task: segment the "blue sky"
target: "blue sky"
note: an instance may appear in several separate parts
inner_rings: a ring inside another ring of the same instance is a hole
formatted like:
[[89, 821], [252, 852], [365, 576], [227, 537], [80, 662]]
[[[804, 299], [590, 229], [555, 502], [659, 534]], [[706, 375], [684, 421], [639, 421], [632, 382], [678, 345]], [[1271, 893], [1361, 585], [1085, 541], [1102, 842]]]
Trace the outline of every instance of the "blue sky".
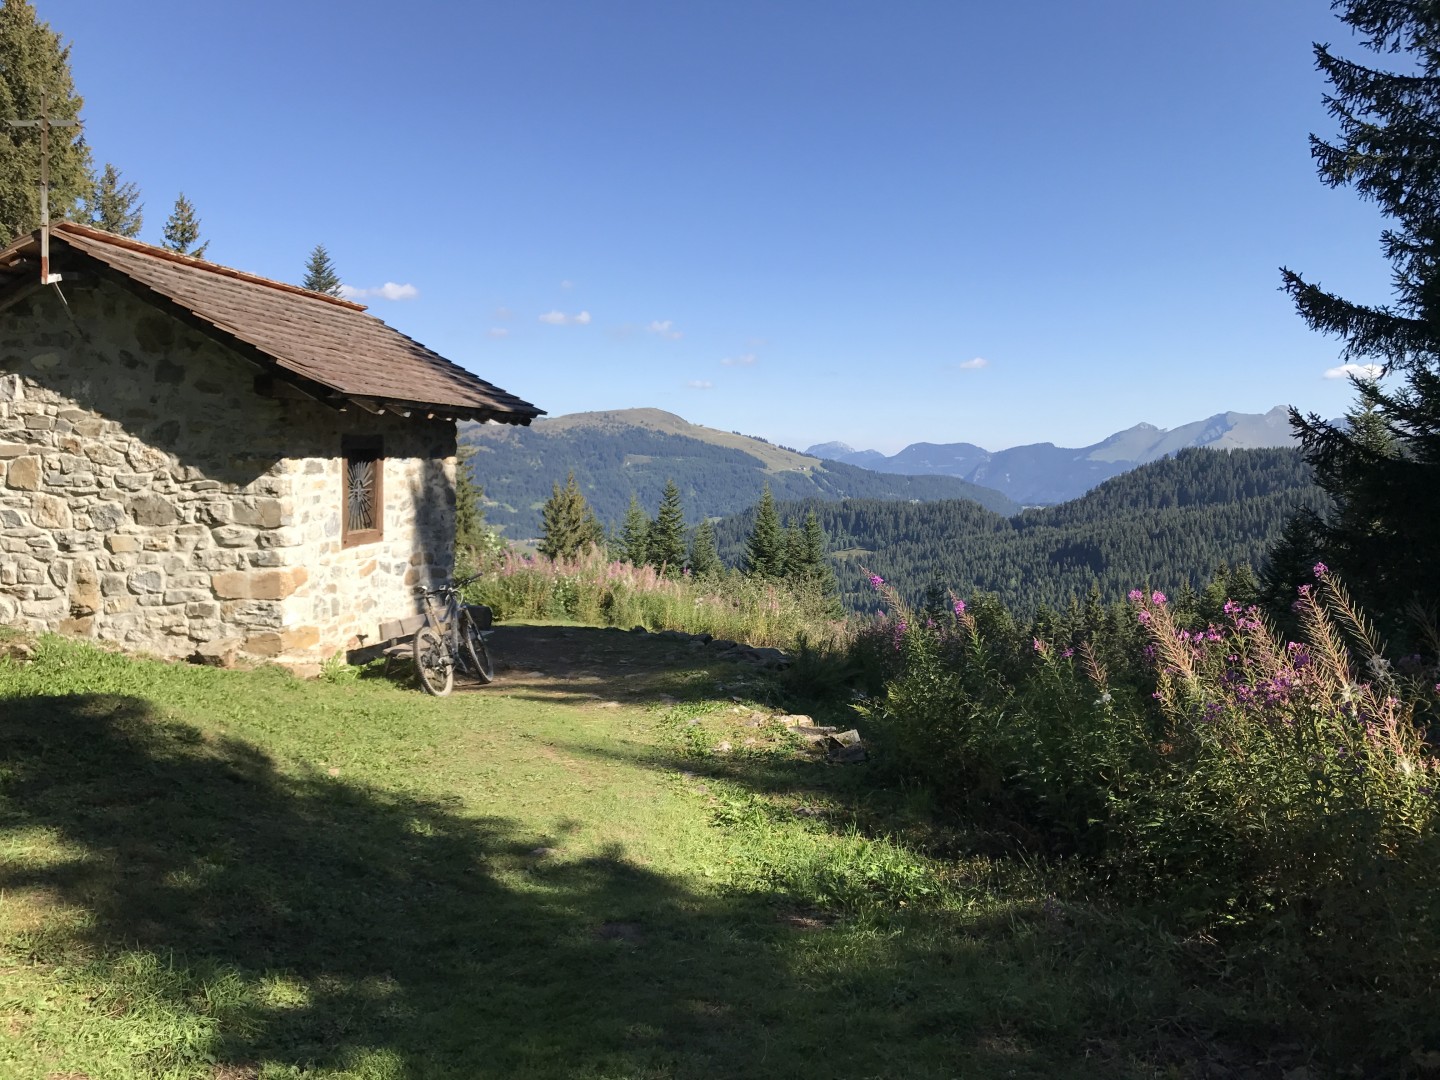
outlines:
[[969, 441], [994, 449], [1040, 440], [1080, 446], [1142, 420], [1168, 427], [1228, 409], [1257, 412], [1282, 403], [1337, 416], [1352, 397], [1347, 383], [1323, 375], [1338, 364], [1338, 343], [1309, 333], [1277, 288], [1284, 263], [1355, 299], [1385, 300], [1389, 288], [1374, 209], [1314, 178], [1306, 134], [1329, 129], [1310, 49], [1316, 39], [1361, 53], [1324, 0], [1218, 0], [1185, 6], [1145, 0], [1030, 0], [1026, 3], [667, 0], [348, 3], [35, 0], [41, 16], [73, 43], [72, 66], [97, 162], [113, 161], [146, 198], [145, 239], [155, 241], [179, 190], [196, 204], [212, 259], [285, 280], [299, 280], [310, 247], [324, 242], [347, 283], [387, 322], [551, 413], [647, 406], [799, 447], [831, 438], [892, 452], [913, 441]]

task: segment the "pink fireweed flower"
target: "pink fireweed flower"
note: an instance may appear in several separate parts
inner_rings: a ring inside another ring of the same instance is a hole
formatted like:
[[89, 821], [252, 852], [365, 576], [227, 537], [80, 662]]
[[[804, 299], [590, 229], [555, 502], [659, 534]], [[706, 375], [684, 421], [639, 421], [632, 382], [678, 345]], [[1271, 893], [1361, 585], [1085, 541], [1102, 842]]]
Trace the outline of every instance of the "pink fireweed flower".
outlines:
[[1032, 641], [1033, 648], [1036, 653], [1040, 653], [1044, 651], [1044, 645], [1036, 636]]
[[1168, 601], [1164, 593], [1157, 590], [1152, 593], [1151, 598], [1152, 602], [1158, 606], [1162, 606]]
[[1127, 594], [1128, 599], [1132, 602], [1137, 603], [1142, 603], [1144, 598], [1142, 590], [1134, 589]]
[[1317, 561], [1313, 568], [1313, 573], [1316, 578], [1322, 578], [1328, 571], [1328, 567], [1322, 562]]
[[963, 615], [966, 610], [966, 605], [963, 599], [955, 598], [953, 605], [954, 614], [957, 616]]
[[877, 574], [871, 574], [868, 579], [871, 587], [877, 590], [885, 584], [884, 579]]
[[1148, 624], [1151, 620], [1151, 613], [1146, 610], [1142, 610], [1137, 613], [1137, 620], [1143, 624]]
[[1238, 615], [1242, 610], [1242, 606], [1237, 602], [1233, 600], [1227, 600], [1223, 606], [1224, 613], [1231, 616]]

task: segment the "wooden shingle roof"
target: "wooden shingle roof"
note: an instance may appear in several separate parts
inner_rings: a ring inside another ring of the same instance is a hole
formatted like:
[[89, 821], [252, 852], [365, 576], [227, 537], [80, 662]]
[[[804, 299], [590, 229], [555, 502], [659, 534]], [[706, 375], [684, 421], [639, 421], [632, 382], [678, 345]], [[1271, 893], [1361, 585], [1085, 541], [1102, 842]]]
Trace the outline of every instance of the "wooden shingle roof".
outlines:
[[[273, 374], [324, 400], [353, 402], [371, 411], [421, 409], [445, 416], [526, 425], [544, 411], [459, 367], [366, 312], [362, 305], [231, 269], [86, 226], [64, 221], [51, 227], [51, 265], [61, 270], [93, 261], [138, 292], [179, 308], [186, 315], [275, 365]], [[32, 263], [39, 233], [18, 239], [0, 254], [0, 273]], [[82, 256], [80, 260], [66, 257], [68, 249]]]

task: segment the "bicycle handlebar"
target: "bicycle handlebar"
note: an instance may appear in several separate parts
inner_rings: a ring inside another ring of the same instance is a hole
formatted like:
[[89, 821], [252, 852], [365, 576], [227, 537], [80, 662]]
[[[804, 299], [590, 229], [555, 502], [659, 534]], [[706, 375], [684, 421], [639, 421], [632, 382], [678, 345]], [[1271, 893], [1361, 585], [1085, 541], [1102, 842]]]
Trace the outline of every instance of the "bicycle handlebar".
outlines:
[[455, 592], [464, 586], [479, 579], [481, 575], [477, 574], [463, 579], [432, 587], [424, 586], [417, 587], [417, 595], [442, 595], [449, 592]]

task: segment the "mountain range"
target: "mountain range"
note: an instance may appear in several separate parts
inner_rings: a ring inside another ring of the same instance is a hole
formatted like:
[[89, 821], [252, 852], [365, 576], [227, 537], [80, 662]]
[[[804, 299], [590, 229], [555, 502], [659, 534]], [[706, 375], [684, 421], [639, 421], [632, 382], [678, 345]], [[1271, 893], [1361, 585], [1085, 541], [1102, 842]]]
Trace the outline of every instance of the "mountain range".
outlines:
[[649, 515], [655, 513], [667, 480], [676, 481], [688, 522], [724, 516], [755, 505], [767, 484], [777, 499], [834, 501], [846, 498], [924, 502], [946, 499], [969, 500], [1005, 516], [1020, 508], [1005, 495], [954, 476], [881, 473], [838, 461], [826, 461], [753, 437], [692, 424], [678, 416], [655, 408], [571, 414], [537, 421], [529, 428], [474, 424], [461, 425], [460, 437], [474, 481], [483, 488], [485, 519], [515, 541], [539, 536], [541, 507], [555, 484], [563, 484], [571, 471], [602, 524], [618, 527], [633, 493]]
[[969, 443], [915, 443], [893, 456], [832, 443], [813, 446], [806, 454], [755, 436], [698, 425], [659, 409], [639, 408], [570, 414], [536, 421], [531, 427], [463, 424], [460, 435], [475, 481], [484, 488], [486, 518], [510, 539], [525, 540], [539, 535], [539, 510], [553, 487], [572, 471], [601, 522], [614, 527], [622, 518], [632, 492], [653, 515], [667, 479], [677, 482], [688, 521], [722, 517], [752, 507], [766, 484], [780, 500], [970, 500], [1004, 517], [1026, 506], [1052, 505], [1075, 499], [1107, 480], [1189, 448], [1244, 449], [1293, 446], [1283, 407], [1264, 414], [1225, 413], [1169, 430], [1142, 423], [1082, 449], [1042, 443], [993, 452]]
[[1285, 406], [1278, 406], [1263, 414], [1226, 412], [1168, 430], [1143, 422], [1087, 447], [1063, 448], [1050, 443], [1029, 444], [993, 453], [971, 443], [913, 443], [891, 457], [874, 450], [855, 450], [843, 443], [829, 442], [811, 446], [805, 454], [883, 473], [953, 476], [1003, 493], [1022, 505], [1048, 505], [1075, 499], [1106, 480], [1188, 448], [1237, 449], [1277, 448], [1295, 445]]

